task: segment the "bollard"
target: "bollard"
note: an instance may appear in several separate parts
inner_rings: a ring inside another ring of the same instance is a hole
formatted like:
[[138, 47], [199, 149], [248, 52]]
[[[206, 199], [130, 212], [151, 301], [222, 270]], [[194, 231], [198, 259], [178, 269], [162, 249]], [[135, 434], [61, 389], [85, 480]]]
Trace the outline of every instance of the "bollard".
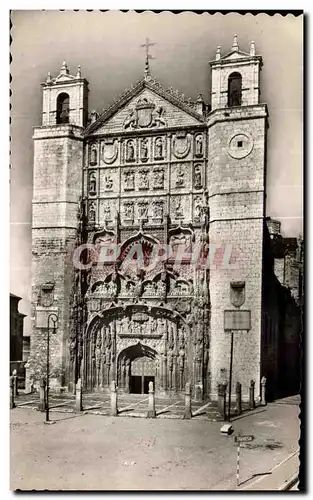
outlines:
[[260, 404], [265, 406], [267, 404], [266, 401], [266, 378], [264, 375], [261, 380], [261, 400]]
[[18, 394], [18, 390], [17, 383], [18, 379], [17, 375], [17, 371], [15, 368], [12, 373], [13, 377], [14, 385], [14, 396], [15, 398]]
[[226, 420], [226, 389], [227, 385], [223, 383], [219, 383], [221, 384], [218, 384], [218, 407], [219, 411], [223, 416], [224, 420]]
[[117, 393], [116, 382], [113, 380], [111, 384], [111, 416], [116, 416], [118, 415], [117, 404]]
[[236, 412], [239, 416], [242, 412], [242, 387], [240, 383], [238, 381], [236, 384]]
[[40, 388], [39, 397], [40, 397], [38, 406], [38, 410], [42, 411], [43, 413], [46, 409], [46, 382], [44, 378], [45, 377], [41, 377], [40, 382]]
[[151, 380], [149, 383], [149, 387], [148, 406], [148, 410], [147, 417], [150, 418], [154, 418], [156, 417], [155, 404], [155, 397], [154, 392], [153, 383]]
[[12, 376], [10, 376], [10, 409], [15, 408], [14, 395], [14, 377]]
[[189, 419], [192, 418], [191, 403], [191, 387], [189, 382], [187, 382], [185, 388], [185, 410], [184, 417], [185, 419]]
[[249, 395], [249, 409], [251, 409], [255, 408], [254, 394], [255, 382], [252, 380], [250, 380]]
[[76, 404], [75, 409], [76, 407], [76, 412], [80, 412], [83, 411], [82, 398], [82, 385], [81, 378], [79, 378], [76, 384], [76, 392], [75, 396], [76, 400]]

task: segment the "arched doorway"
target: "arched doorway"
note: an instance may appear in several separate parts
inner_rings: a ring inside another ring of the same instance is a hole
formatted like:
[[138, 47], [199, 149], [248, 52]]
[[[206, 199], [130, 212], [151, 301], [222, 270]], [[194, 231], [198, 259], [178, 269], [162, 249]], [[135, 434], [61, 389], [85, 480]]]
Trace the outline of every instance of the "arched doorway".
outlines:
[[149, 346], [139, 343], [126, 348], [119, 354], [118, 361], [118, 387], [126, 392], [137, 394], [148, 394], [149, 382], [153, 382], [154, 388], [157, 377], [157, 352]]

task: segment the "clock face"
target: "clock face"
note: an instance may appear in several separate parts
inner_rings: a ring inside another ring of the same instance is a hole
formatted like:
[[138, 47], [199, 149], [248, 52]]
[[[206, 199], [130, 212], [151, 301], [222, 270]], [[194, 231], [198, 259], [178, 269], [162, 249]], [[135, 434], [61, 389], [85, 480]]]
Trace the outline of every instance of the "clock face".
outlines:
[[249, 155], [253, 148], [253, 137], [247, 132], [242, 133], [238, 133], [232, 136], [229, 141], [228, 150], [228, 154], [233, 158], [237, 159], [241, 159]]

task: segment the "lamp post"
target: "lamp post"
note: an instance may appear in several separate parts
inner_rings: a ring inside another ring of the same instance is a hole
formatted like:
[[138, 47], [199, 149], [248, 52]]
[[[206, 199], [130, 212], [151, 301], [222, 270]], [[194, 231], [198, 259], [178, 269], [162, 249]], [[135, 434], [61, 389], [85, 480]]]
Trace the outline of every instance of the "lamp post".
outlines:
[[46, 393], [46, 422], [49, 422], [49, 368], [50, 368], [49, 364], [49, 360], [50, 352], [49, 354], [50, 346], [50, 320], [52, 321], [53, 327], [53, 333], [55, 333], [56, 329], [56, 324], [58, 320], [58, 316], [54, 313], [50, 313], [48, 316], [47, 327], [47, 359], [46, 376], [47, 380]]

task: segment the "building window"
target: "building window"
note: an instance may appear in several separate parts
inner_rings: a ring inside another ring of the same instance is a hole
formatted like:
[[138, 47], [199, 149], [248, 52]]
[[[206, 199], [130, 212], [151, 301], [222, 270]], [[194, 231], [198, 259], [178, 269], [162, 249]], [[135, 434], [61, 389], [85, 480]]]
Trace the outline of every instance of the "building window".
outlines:
[[230, 107], [237, 106], [241, 106], [242, 96], [242, 78], [240, 74], [241, 73], [235, 72], [230, 75], [228, 79], [228, 106]]
[[69, 107], [70, 102], [69, 95], [65, 93], [61, 93], [57, 98], [57, 121], [56, 119], [57, 124], [69, 123], [69, 117], [70, 105]]

